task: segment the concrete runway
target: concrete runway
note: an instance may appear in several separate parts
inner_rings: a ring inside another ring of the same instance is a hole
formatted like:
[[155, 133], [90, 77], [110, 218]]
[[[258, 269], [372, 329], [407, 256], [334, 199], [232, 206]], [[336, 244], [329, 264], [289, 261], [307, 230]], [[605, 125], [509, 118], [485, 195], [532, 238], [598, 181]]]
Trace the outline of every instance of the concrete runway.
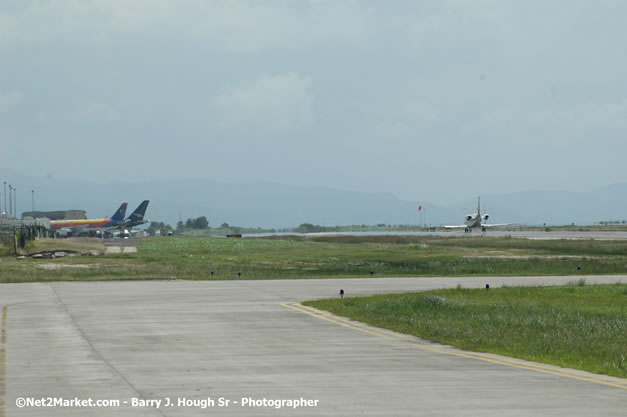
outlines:
[[[301, 300], [336, 296], [341, 287], [349, 296], [457, 286], [474, 287], [526, 284], [563, 284], [577, 277], [491, 278], [382, 278], [326, 280], [109, 282], [2, 284], [0, 294], [2, 310], [2, 332], [0, 350], [0, 416], [190, 416], [213, 415], [254, 416], [587, 416], [625, 416], [627, 405], [627, 380], [490, 355], [469, 353], [311, 311], [296, 303]], [[52, 397], [121, 401], [121, 407], [16, 407], [19, 397]], [[280, 409], [242, 406], [242, 398], [277, 400], [304, 399], [318, 402], [316, 406]], [[587, 282], [627, 282], [627, 277], [585, 277]], [[133, 399], [162, 401], [159, 407], [131, 407]], [[203, 410], [200, 400], [213, 399], [214, 405]], [[229, 399], [229, 406], [220, 406], [219, 398]], [[175, 404], [164, 408], [167, 397]], [[180, 407], [179, 398], [187, 400]]]
[[619, 231], [551, 231], [547, 232], [543, 231], [513, 230], [493, 230], [491, 229], [486, 232], [475, 230], [471, 233], [466, 233], [462, 230], [441, 231], [429, 232], [392, 232], [327, 232], [302, 234], [284, 233], [275, 233], [245, 234], [244, 237], [249, 237], [286, 236], [293, 235], [309, 237], [332, 236], [340, 236], [344, 235], [355, 236], [416, 236], [427, 237], [434, 236], [475, 238], [488, 237], [503, 237], [510, 236], [516, 238], [524, 238], [534, 240], [627, 240], [627, 232]]

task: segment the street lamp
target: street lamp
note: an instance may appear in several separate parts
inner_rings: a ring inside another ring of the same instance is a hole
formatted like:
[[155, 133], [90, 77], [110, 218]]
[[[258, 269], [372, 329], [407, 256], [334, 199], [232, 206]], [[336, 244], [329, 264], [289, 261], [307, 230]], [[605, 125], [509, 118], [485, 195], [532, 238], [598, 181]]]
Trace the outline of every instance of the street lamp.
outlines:
[[34, 190], [31, 190], [32, 196], [32, 212], [33, 212], [32, 216], [35, 217], [34, 213], [35, 209], [34, 202]]
[[7, 210], [6, 197], [7, 199], [6, 188], [6, 181], [4, 181], [4, 210], [5, 214]]
[[14, 206], [14, 216], [17, 220], [17, 208], [16, 201], [17, 203], [16, 193], [16, 189], [15, 186], [13, 190], [14, 192], [14, 200], [13, 198]]
[[11, 216], [12, 208], [13, 208], [12, 199], [12, 186], [13, 185], [9, 184], [9, 216]]

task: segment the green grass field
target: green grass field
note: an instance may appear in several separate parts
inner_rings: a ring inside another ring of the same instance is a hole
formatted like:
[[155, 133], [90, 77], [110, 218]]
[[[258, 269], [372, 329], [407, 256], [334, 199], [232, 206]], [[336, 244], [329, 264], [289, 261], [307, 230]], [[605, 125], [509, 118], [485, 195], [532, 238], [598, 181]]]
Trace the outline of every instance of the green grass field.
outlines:
[[[107, 255], [102, 257], [74, 257], [51, 259], [28, 259], [17, 260], [11, 257], [1, 258], [0, 282], [19, 282], [61, 280], [151, 279], [269, 279], [355, 277], [368, 277], [373, 270], [375, 277], [406, 276], [501, 276], [623, 274], [627, 273], [627, 241], [558, 240], [542, 241], [502, 237], [382, 236], [338, 236], [306, 237], [298, 236], [248, 239], [172, 236], [141, 239], [136, 254]], [[86, 250], [103, 249], [97, 240], [45, 239], [31, 242], [27, 248], [28, 253], [52, 248], [80, 250], [82, 244]]]
[[355, 298], [319, 300], [303, 303], [310, 306], [373, 325], [474, 351], [487, 352], [626, 378], [627, 374], [627, 284], [585, 285], [583, 279], [564, 287], [505, 287], [491, 290], [488, 296], [483, 289], [456, 289]]

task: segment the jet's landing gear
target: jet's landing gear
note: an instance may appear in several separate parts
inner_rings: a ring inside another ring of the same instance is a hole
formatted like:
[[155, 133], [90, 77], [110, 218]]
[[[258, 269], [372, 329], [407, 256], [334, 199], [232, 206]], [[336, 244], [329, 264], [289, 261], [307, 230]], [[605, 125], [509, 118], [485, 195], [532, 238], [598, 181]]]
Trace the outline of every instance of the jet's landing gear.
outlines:
[[465, 233], [470, 233], [471, 231], [472, 230], [468, 227], [467, 226], [464, 230]]
[[482, 226], [482, 232], [485, 233], [487, 229], [486, 228], [485, 226]]

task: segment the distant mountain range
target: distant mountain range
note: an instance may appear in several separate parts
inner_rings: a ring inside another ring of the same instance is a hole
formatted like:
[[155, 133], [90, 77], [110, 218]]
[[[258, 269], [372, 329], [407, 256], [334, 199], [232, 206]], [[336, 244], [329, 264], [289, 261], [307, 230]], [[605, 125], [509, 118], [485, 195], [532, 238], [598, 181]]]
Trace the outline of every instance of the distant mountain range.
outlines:
[[[141, 183], [119, 182], [100, 184], [81, 181], [27, 176], [12, 171], [0, 169], [0, 210], [4, 210], [4, 191], [1, 183], [6, 180], [17, 187], [18, 213], [31, 210], [31, 190], [35, 190], [35, 209], [42, 210], [84, 209], [90, 217], [111, 216], [123, 201], [129, 202], [129, 214], [144, 198], [151, 201], [146, 214], [146, 218], [175, 225], [179, 218], [206, 216], [213, 228], [225, 222], [231, 225], [271, 228], [295, 227], [303, 223], [309, 223], [329, 226], [363, 224], [409, 224], [416, 225], [422, 223], [417, 209], [419, 204], [425, 208], [427, 225], [461, 224], [465, 213], [475, 211], [477, 200], [469, 200], [443, 207], [432, 204], [427, 201], [416, 202], [400, 200], [389, 193], [365, 193], [322, 187], [302, 187], [268, 183], [220, 183], [209, 180], [158, 181]], [[490, 221], [495, 223], [544, 224], [590, 224], [601, 221], [627, 219], [627, 184], [616, 184], [587, 192], [543, 191], [529, 191], [481, 196], [482, 205], [487, 204]]]

